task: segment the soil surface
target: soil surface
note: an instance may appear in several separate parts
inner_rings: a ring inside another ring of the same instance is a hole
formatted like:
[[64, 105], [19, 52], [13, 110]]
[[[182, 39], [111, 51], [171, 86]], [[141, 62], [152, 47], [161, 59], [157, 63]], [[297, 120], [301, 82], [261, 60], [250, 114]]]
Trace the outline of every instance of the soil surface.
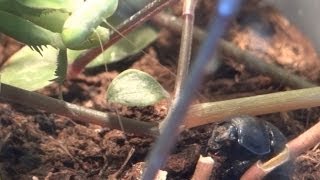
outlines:
[[[143, 168], [146, 156], [153, 144], [154, 139], [140, 136], [91, 124], [80, 123], [75, 120], [8, 102], [0, 101], [0, 174], [2, 180], [19, 179], [71, 180], [80, 179], [139, 179]], [[116, 64], [112, 64], [107, 72], [102, 68], [87, 71], [76, 79], [66, 82], [63, 88], [64, 101], [105, 112], [119, 113], [119, 115], [144, 121], [160, 122], [166, 115], [168, 107], [166, 101], [153, 106], [141, 108], [135, 107], [131, 108], [107, 103], [105, 99], [106, 89], [112, 80], [122, 71], [129, 68], [139, 69], [155, 77], [167, 91], [173, 92], [180, 37], [166, 29], [161, 27], [158, 40], [133, 57], [128, 58]], [[311, 64], [320, 62], [311, 44], [294, 26], [284, 28], [279, 19], [280, 14], [272, 8], [256, 6], [257, 1], [252, 0], [241, 12], [241, 16], [235, 20], [229, 33], [226, 38], [244, 49], [250, 50], [260, 56], [279, 57], [277, 64], [281, 65], [288, 70], [302, 75], [316, 83], [319, 82], [319, 67]], [[215, 101], [282, 91], [290, 89], [285, 83], [280, 84], [276, 83], [269, 77], [253, 71], [227, 57], [222, 55], [221, 65], [214, 75], [207, 75], [194, 103]], [[207, 143], [215, 124], [209, 124], [182, 133], [176, 146], [163, 169], [168, 172], [168, 179], [190, 179], [194, 171], [199, 156], [207, 153]], [[294, 138], [319, 121], [320, 108], [312, 108], [260, 116], [278, 127], [289, 140]], [[318, 145], [303, 154], [296, 159], [291, 179], [320, 179], [320, 146]], [[202, 0], [197, 7], [195, 24], [204, 28], [210, 18], [211, 10], [215, 3], [211, 0]], [[12, 54], [20, 48], [20, 44], [5, 36], [1, 36], [0, 57], [1, 64]], [[221, 173], [226, 169], [226, 157], [213, 155], [212, 156], [216, 162], [214, 168], [212, 179], [221, 179]], [[45, 95], [58, 98], [58, 87], [56, 83], [38, 91]], [[180, 2], [173, 8], [172, 13], [179, 15], [182, 7]], [[199, 43], [195, 43], [194, 49], [198, 49]]]

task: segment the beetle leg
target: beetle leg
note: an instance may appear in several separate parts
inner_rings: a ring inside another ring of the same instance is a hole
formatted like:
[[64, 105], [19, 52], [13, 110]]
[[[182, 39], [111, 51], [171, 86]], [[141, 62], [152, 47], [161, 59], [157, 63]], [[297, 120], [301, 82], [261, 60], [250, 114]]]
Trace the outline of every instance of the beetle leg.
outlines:
[[216, 150], [220, 149], [225, 146], [227, 146], [233, 141], [237, 139], [237, 131], [235, 127], [230, 123], [225, 123], [227, 124], [224, 124], [215, 128], [214, 129], [210, 138], [208, 141], [208, 149], [211, 150]]

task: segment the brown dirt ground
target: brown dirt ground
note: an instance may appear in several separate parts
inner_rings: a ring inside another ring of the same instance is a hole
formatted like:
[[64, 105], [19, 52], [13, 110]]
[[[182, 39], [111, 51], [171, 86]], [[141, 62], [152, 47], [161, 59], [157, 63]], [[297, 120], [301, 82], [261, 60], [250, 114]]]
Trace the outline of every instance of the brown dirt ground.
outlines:
[[[0, 172], [2, 179], [43, 179], [47, 180], [66, 179], [137, 179], [143, 166], [145, 158], [153, 143], [153, 139], [106, 128], [102, 129], [96, 125], [75, 122], [74, 120], [19, 105], [1, 101], [0, 106]], [[168, 91], [172, 92], [174, 83], [174, 75], [179, 47], [179, 37], [166, 30], [162, 29], [158, 40], [144, 50], [147, 54], [141, 53], [117, 64], [111, 65], [109, 73], [100, 68], [89, 71], [81, 75], [77, 79], [66, 82], [63, 91], [64, 99], [69, 102], [106, 112], [113, 112], [118, 111], [120, 115], [145, 121], [154, 121], [158, 122], [165, 117], [167, 111], [166, 102], [156, 105], [143, 108], [130, 108], [106, 103], [105, 98], [106, 88], [114, 77], [126, 68], [134, 68], [142, 70], [150, 74], [158, 80]], [[207, 102], [281, 91], [289, 89], [285, 84], [276, 84], [268, 77], [255, 72], [248, 71], [243, 65], [235, 63], [230, 59], [226, 59], [214, 76], [209, 75], [200, 90], [197, 102]], [[194, 170], [196, 162], [200, 154], [204, 153], [208, 139], [214, 125], [206, 125], [182, 133], [178, 143], [164, 169], [168, 171], [168, 179], [186, 179], [190, 178]], [[297, 72], [313, 80], [318, 80], [311, 74], [303, 74], [309, 72], [307, 63], [303, 63], [304, 50], [315, 53], [308, 43], [302, 43], [296, 39], [285, 39], [278, 30], [274, 21], [264, 21], [264, 28], [272, 28], [266, 31], [268, 38], [272, 37], [272, 42], [279, 40], [282, 44], [298, 46], [290, 50], [300, 48], [300, 59], [294, 54], [288, 52], [288, 48], [282, 49], [280, 45], [273, 49], [271, 45], [263, 49], [262, 56], [268, 55], [273, 56], [281, 55], [281, 59], [290, 58], [304, 65], [302, 69], [298, 66], [292, 66], [287, 62], [277, 62], [292, 71]], [[319, 108], [312, 108], [261, 116], [276, 125], [290, 140], [295, 137], [319, 121]], [[320, 146], [318, 145], [297, 158], [293, 175], [293, 179], [320, 179]], [[239, 24], [234, 25], [228, 38], [243, 48], [252, 49], [248, 44], [248, 26]], [[202, 0], [197, 9], [196, 24], [203, 28], [210, 16], [210, 11], [215, 4], [209, 0]], [[5, 60], [21, 46], [11, 39], [1, 36], [0, 63]], [[38, 92], [57, 98], [58, 90], [57, 85], [53, 84]], [[223, 163], [223, 157], [214, 157], [217, 162], [215, 168], [215, 174], [211, 179], [219, 179], [219, 173], [223, 170], [218, 166]], [[123, 170], [119, 171], [126, 160], [129, 152], [133, 152]], [[178, 4], [172, 11], [178, 15], [181, 9]], [[269, 16], [263, 15], [265, 11], [259, 11], [262, 18]], [[248, 15], [249, 10], [245, 9], [242, 14]], [[250, 20], [238, 20], [241, 24]], [[267, 41], [262, 38], [258, 41]], [[316, 67], [314, 71], [320, 71]], [[235, 33], [236, 29], [239, 34]]]

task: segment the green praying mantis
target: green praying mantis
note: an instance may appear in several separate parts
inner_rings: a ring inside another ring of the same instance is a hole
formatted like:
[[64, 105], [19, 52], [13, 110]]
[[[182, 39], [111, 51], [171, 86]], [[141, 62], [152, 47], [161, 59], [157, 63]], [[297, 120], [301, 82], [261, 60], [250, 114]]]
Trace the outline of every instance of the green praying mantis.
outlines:
[[101, 45], [101, 42], [108, 39], [110, 34], [110, 30], [99, 25], [107, 21], [105, 19], [111, 16], [116, 10], [118, 6], [118, 0], [88, 0], [86, 1], [80, 0], [0, 0], [0, 32], [5, 34], [27, 45], [41, 54], [42, 47], [49, 45], [59, 50], [58, 58], [57, 61], [58, 65], [55, 73], [57, 77], [55, 81], [62, 84], [65, 79], [67, 68], [67, 49], [78, 50], [87, 49]]

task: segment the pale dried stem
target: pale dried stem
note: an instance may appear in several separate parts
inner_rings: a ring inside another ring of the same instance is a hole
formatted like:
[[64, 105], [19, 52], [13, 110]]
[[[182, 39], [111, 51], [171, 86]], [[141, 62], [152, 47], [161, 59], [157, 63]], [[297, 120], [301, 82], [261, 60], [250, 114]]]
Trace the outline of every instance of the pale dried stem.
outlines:
[[203, 157], [201, 154], [200, 156], [196, 166], [194, 173], [192, 177], [192, 180], [209, 180], [212, 173], [212, 170], [214, 166], [214, 160], [210, 157]]
[[167, 178], [168, 171], [167, 173], [167, 171], [159, 170], [154, 180], [166, 180]]
[[184, 124], [185, 128], [187, 129], [211, 123], [217, 123], [222, 121], [228, 117], [235, 116], [243, 114], [252, 115], [259, 115], [272, 113], [279, 112], [283, 112], [293, 110], [313, 107], [320, 106], [320, 87], [311, 88], [281, 92], [280, 92], [263, 95], [254, 96], [216, 102], [204, 103], [196, 105], [191, 106], [187, 114], [187, 116], [183, 124]]
[[308, 130], [306, 131], [302, 134], [288, 143], [288, 145], [290, 152], [291, 157], [294, 158], [318, 144], [320, 141], [320, 124], [319, 119], [317, 124], [316, 124]]

